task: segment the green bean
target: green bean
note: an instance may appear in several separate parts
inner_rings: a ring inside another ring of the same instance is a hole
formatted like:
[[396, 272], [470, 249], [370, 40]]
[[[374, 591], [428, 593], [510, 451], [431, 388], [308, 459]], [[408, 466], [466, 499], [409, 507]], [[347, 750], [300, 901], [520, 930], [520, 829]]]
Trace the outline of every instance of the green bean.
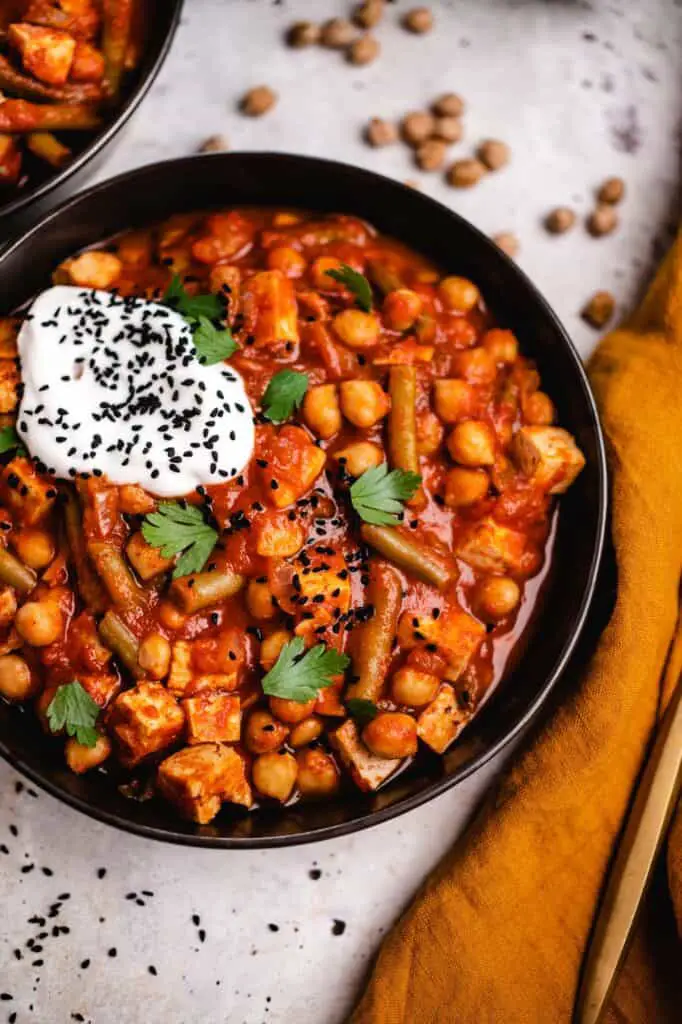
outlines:
[[107, 596], [101, 583], [88, 560], [84, 536], [80, 505], [77, 496], [72, 489], [65, 490], [66, 498], [64, 505], [64, 519], [67, 542], [75, 569], [79, 592], [86, 605], [95, 613], [101, 613], [106, 609], [108, 602]]
[[419, 474], [420, 468], [417, 447], [416, 414], [416, 371], [414, 366], [404, 365], [391, 366], [389, 377], [389, 391], [391, 399], [391, 408], [388, 425], [389, 457], [392, 467]]
[[100, 622], [98, 628], [100, 637], [103, 642], [120, 660], [124, 665], [135, 677], [139, 678], [145, 675], [138, 664], [139, 641], [125, 624], [113, 610], [108, 610]]
[[377, 526], [364, 523], [361, 528], [361, 533], [364, 540], [386, 558], [407, 572], [442, 589], [454, 578], [454, 565], [444, 556], [410, 538], [394, 527]]
[[245, 584], [245, 578], [229, 569], [225, 569], [221, 571], [204, 572], [179, 578], [173, 581], [169, 589], [169, 594], [181, 607], [187, 613], [192, 613], [215, 604], [238, 593]]
[[347, 698], [359, 698], [376, 702], [380, 697], [389, 667], [402, 599], [402, 582], [393, 568], [380, 562], [373, 562], [370, 568], [370, 581], [368, 589], [368, 598], [374, 608], [374, 614], [359, 630], [354, 641], [353, 667], [356, 679], [347, 690]]
[[72, 156], [71, 150], [60, 142], [51, 132], [36, 132], [27, 134], [26, 141], [26, 146], [33, 154], [44, 160], [52, 166], [58, 168], [64, 165]]
[[13, 587], [22, 594], [29, 594], [36, 585], [37, 579], [35, 572], [24, 564], [4, 548], [0, 548], [0, 581]]
[[105, 79], [110, 96], [114, 98], [118, 95], [125, 66], [126, 53], [131, 33], [133, 16], [133, 0], [104, 0], [103, 5], [102, 48], [105, 60]]
[[395, 266], [385, 260], [378, 258], [369, 259], [368, 268], [368, 275], [373, 283], [378, 287], [381, 292], [385, 295], [392, 291], [399, 289], [405, 286], [404, 282], [400, 276]]
[[147, 602], [146, 594], [139, 586], [133, 576], [120, 550], [105, 542], [91, 541], [88, 545], [88, 552], [98, 574], [111, 598], [115, 604], [125, 609], [132, 608], [143, 608]]

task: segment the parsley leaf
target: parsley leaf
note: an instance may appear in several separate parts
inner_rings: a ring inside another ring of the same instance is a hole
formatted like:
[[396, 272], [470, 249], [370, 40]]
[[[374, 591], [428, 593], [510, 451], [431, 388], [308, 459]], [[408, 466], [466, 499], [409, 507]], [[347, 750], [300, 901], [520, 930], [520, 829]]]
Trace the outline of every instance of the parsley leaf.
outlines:
[[315, 697], [319, 689], [327, 687], [333, 683], [333, 677], [344, 671], [350, 660], [347, 656], [320, 644], [310, 649], [304, 655], [305, 643], [301, 637], [296, 637], [291, 641], [284, 645], [275, 664], [262, 680], [262, 687], [265, 694], [304, 703]]
[[331, 269], [326, 271], [327, 276], [344, 285], [354, 294], [358, 305], [366, 312], [370, 312], [373, 307], [373, 298], [370, 284], [365, 276], [343, 262], [340, 269]]
[[309, 381], [307, 374], [290, 370], [282, 370], [272, 377], [263, 396], [262, 403], [263, 415], [272, 422], [281, 423], [290, 417], [295, 409], [300, 407], [308, 387]]
[[346, 702], [346, 708], [359, 727], [361, 729], [378, 715], [378, 708], [372, 701], [361, 698], [349, 698]]
[[208, 319], [204, 316], [199, 316], [193, 331], [193, 338], [195, 349], [201, 365], [213, 365], [232, 356], [239, 347], [235, 341], [229, 328], [219, 329]]
[[207, 523], [201, 510], [195, 506], [176, 502], [164, 502], [159, 504], [158, 510], [147, 515], [142, 523], [142, 533], [146, 541], [152, 546], [159, 549], [163, 558], [170, 558], [182, 553], [173, 572], [174, 579], [202, 570], [208, 559], [218, 539], [218, 532]]
[[99, 706], [90, 696], [79, 681], [73, 679], [71, 683], [60, 685], [47, 709], [47, 717], [50, 729], [54, 734], [65, 728], [68, 736], [75, 737], [78, 743], [88, 747], [93, 747], [97, 744], [98, 734], [95, 725], [101, 710]]
[[399, 521], [398, 516], [403, 510], [403, 502], [412, 497], [421, 482], [421, 478], [418, 474], [397, 469], [389, 472], [386, 462], [365, 471], [351, 486], [350, 495], [352, 506], [364, 522], [376, 525], [396, 525]]
[[8, 426], [0, 429], [0, 454], [4, 454], [16, 448], [16, 455], [25, 455], [26, 452], [16, 432], [15, 427]]
[[161, 301], [175, 310], [188, 320], [197, 320], [203, 316], [210, 320], [218, 320], [224, 315], [224, 307], [219, 296], [215, 294], [189, 295], [185, 289], [181, 279], [178, 274], [173, 274], [171, 281]]

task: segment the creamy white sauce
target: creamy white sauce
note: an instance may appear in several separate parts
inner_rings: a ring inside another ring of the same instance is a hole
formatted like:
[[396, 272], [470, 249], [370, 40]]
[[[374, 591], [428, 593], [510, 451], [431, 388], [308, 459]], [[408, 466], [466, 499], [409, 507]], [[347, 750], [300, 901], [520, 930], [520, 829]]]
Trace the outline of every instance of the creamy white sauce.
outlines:
[[250, 462], [254, 448], [253, 413], [240, 374], [225, 362], [205, 367], [197, 358], [189, 326], [180, 314], [162, 305], [137, 298], [121, 298], [108, 292], [58, 285], [37, 296], [20, 330], [18, 343], [23, 389], [16, 428], [30, 454], [50, 473], [65, 480], [84, 473], [105, 475], [116, 484], [137, 483], [154, 495], [169, 497], [187, 494], [199, 485], [218, 484], [234, 477]]

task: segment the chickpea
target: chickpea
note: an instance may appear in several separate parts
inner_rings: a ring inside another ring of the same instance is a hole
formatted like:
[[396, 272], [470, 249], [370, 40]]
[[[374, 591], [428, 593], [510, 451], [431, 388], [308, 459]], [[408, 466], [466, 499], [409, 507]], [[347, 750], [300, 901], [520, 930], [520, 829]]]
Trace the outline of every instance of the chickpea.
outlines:
[[292, 634], [286, 630], [278, 630], [263, 639], [260, 650], [260, 664], [267, 672], [274, 666], [284, 645], [292, 639]]
[[483, 580], [476, 586], [474, 597], [474, 605], [479, 615], [486, 621], [496, 622], [508, 616], [517, 606], [520, 600], [521, 592], [517, 583], [510, 577], [492, 576]]
[[277, 93], [266, 85], [261, 85], [253, 88], [247, 91], [242, 98], [240, 102], [240, 109], [246, 116], [253, 117], [259, 117], [264, 115], [276, 105], [278, 98]]
[[165, 627], [172, 630], [181, 630], [187, 621], [187, 616], [180, 611], [174, 604], [168, 601], [162, 601], [158, 607], [158, 614], [161, 624]]
[[390, 408], [390, 400], [378, 382], [366, 380], [351, 380], [342, 382], [340, 386], [341, 398], [341, 408], [344, 415], [351, 423], [360, 428], [369, 428], [386, 416]]
[[569, 230], [574, 226], [576, 219], [576, 215], [574, 211], [567, 207], [557, 207], [549, 212], [546, 217], [544, 222], [546, 230], [552, 234], [562, 234]]
[[112, 750], [112, 743], [105, 734], [99, 734], [93, 747], [85, 746], [72, 737], [68, 738], [65, 745], [65, 756], [67, 764], [72, 771], [77, 774], [82, 774], [98, 766], [108, 759]]
[[364, 66], [370, 64], [379, 56], [381, 48], [379, 42], [371, 34], [366, 34], [351, 44], [346, 52], [346, 58], [348, 62], [357, 66]]
[[488, 351], [482, 347], [475, 347], [464, 351], [460, 351], [454, 354], [452, 362], [454, 371], [459, 374], [467, 381], [473, 384], [489, 384], [493, 383], [497, 375], [496, 363]]
[[267, 257], [267, 264], [270, 269], [278, 269], [286, 276], [290, 278], [298, 278], [302, 276], [306, 269], [307, 265], [306, 259], [296, 250], [288, 246], [279, 246], [269, 250]]
[[498, 328], [494, 328], [486, 332], [483, 339], [483, 345], [492, 357], [496, 363], [511, 364], [515, 361], [518, 355], [518, 342], [512, 331]]
[[18, 655], [9, 654], [0, 656], [0, 695], [9, 700], [16, 701], [23, 701], [34, 695], [37, 688], [37, 682], [34, 678], [30, 668], [26, 661]]
[[544, 426], [551, 425], [554, 419], [554, 407], [552, 402], [548, 395], [541, 391], [537, 391], [527, 397], [523, 403], [522, 410], [525, 423], [529, 425], [540, 426]]
[[63, 619], [62, 612], [55, 603], [45, 601], [29, 601], [18, 610], [15, 619], [15, 628], [22, 638], [29, 644], [36, 647], [46, 646], [54, 642], [61, 634], [63, 627]]
[[329, 439], [339, 432], [342, 426], [342, 419], [336, 384], [324, 384], [310, 388], [305, 395], [302, 411], [304, 420], [311, 430], [320, 438]]
[[468, 313], [478, 304], [481, 297], [479, 290], [474, 283], [465, 278], [454, 276], [449, 276], [440, 281], [438, 288], [439, 295], [446, 309], [461, 313]]
[[321, 734], [323, 730], [323, 722], [319, 717], [312, 715], [293, 726], [289, 738], [289, 745], [295, 749], [305, 746], [315, 741]]
[[394, 673], [391, 682], [392, 697], [398, 704], [411, 707], [420, 707], [430, 703], [435, 697], [439, 688], [440, 682], [439, 678], [433, 674], [406, 667]]
[[285, 803], [289, 798], [296, 782], [297, 770], [297, 764], [293, 755], [286, 751], [265, 753], [259, 756], [254, 762], [252, 768], [252, 776], [254, 785], [261, 795]]
[[379, 343], [380, 323], [377, 316], [373, 313], [369, 313], [356, 309], [346, 309], [335, 315], [333, 322], [333, 327], [338, 337], [349, 347], [362, 349], [375, 346]]
[[226, 152], [229, 148], [229, 142], [226, 136], [221, 134], [217, 134], [209, 137], [198, 147], [198, 152], [201, 153]]
[[276, 720], [269, 711], [262, 709], [254, 709], [247, 719], [243, 736], [244, 744], [249, 752], [256, 754], [261, 754], [279, 749], [286, 740], [289, 730], [282, 722]]
[[471, 415], [476, 396], [473, 387], [465, 381], [457, 378], [436, 380], [434, 384], [434, 400], [435, 410], [440, 419], [446, 423], [455, 423]]
[[360, 26], [364, 28], [373, 28], [379, 23], [383, 16], [385, 7], [385, 0], [367, 0], [356, 7], [353, 14], [354, 21]]
[[403, 26], [409, 31], [415, 34], [423, 34], [429, 32], [433, 26], [433, 15], [429, 7], [418, 7], [412, 9], [405, 14], [402, 20]]
[[486, 422], [478, 420], [465, 420], [455, 426], [448, 439], [447, 444], [448, 449], [453, 459], [465, 466], [474, 467], [492, 465], [495, 460], [495, 436], [491, 428]]
[[517, 236], [511, 232], [500, 232], [492, 235], [492, 240], [502, 252], [512, 259], [518, 255], [520, 247]]
[[278, 719], [289, 724], [296, 724], [300, 722], [311, 715], [315, 707], [316, 702], [315, 698], [303, 703], [284, 698], [274, 697], [269, 697], [269, 704], [272, 712]]
[[171, 646], [166, 637], [157, 632], [151, 632], [143, 639], [140, 645], [138, 655], [138, 663], [140, 667], [146, 674], [157, 680], [163, 679], [169, 673], [171, 657]]
[[302, 796], [314, 798], [328, 796], [335, 792], [339, 785], [339, 773], [333, 758], [322, 750], [310, 748], [306, 748], [295, 754], [298, 768], [298, 787]]
[[464, 129], [461, 119], [458, 117], [447, 116], [437, 117], [434, 129], [434, 133], [435, 137], [449, 144], [453, 144], [459, 142], [462, 138]]
[[480, 161], [490, 170], [494, 171], [498, 170], [509, 162], [511, 155], [511, 150], [507, 144], [499, 140], [487, 139], [478, 148], [477, 155]]
[[594, 237], [601, 237], [611, 233], [617, 228], [619, 221], [618, 215], [613, 205], [601, 204], [588, 216], [586, 223], [588, 232]]
[[0, 626], [8, 626], [14, 619], [17, 608], [17, 600], [16, 593], [13, 588], [8, 586], [0, 588]]
[[610, 292], [601, 290], [595, 293], [590, 299], [581, 311], [581, 315], [584, 320], [593, 327], [597, 329], [601, 329], [606, 325], [613, 315], [615, 308], [615, 300], [613, 296]]
[[382, 309], [383, 315], [388, 327], [401, 332], [409, 330], [413, 325], [422, 311], [423, 301], [419, 294], [408, 288], [400, 288], [388, 293], [384, 300]]
[[367, 142], [374, 147], [382, 147], [396, 142], [398, 138], [398, 132], [394, 124], [384, 119], [374, 117], [369, 122], [365, 130], [365, 137]]
[[359, 477], [368, 469], [381, 464], [384, 460], [384, 455], [380, 447], [370, 442], [357, 442], [337, 451], [334, 456], [341, 464], [342, 460], [345, 468], [352, 477]]
[[435, 171], [441, 169], [445, 161], [447, 153], [447, 143], [441, 139], [437, 138], [430, 138], [423, 142], [416, 151], [415, 156], [415, 160], [420, 169], [427, 171]]
[[420, 145], [433, 135], [435, 128], [435, 118], [429, 111], [412, 111], [405, 115], [401, 122], [401, 133], [404, 140], [409, 146], [416, 147]]
[[346, 19], [338, 17], [331, 19], [324, 23], [322, 27], [320, 40], [322, 45], [329, 48], [338, 49], [344, 49], [350, 45], [356, 38], [357, 34], [356, 30], [352, 23]]
[[32, 568], [38, 570], [46, 567], [54, 559], [56, 551], [54, 541], [47, 531], [37, 528], [25, 527], [12, 536], [12, 543], [21, 561]]
[[119, 278], [123, 268], [121, 260], [115, 254], [99, 251], [90, 251], [68, 260], [63, 264], [61, 269], [66, 272], [70, 283], [80, 287], [86, 287], [105, 290], [111, 288]]
[[440, 116], [459, 117], [464, 113], [465, 105], [463, 100], [459, 95], [452, 93], [446, 93], [437, 98], [434, 102], [432, 106], [434, 113]]
[[327, 271], [332, 270], [336, 271], [341, 269], [342, 265], [341, 261], [333, 257], [322, 256], [315, 259], [311, 266], [311, 278], [314, 285], [321, 290], [333, 290], [338, 291], [343, 290], [343, 286], [332, 277], [327, 275]]
[[317, 24], [307, 21], [299, 21], [290, 26], [286, 37], [288, 45], [293, 48], [302, 48], [317, 44], [320, 39], [320, 28]]
[[473, 468], [456, 467], [447, 474], [445, 488], [445, 501], [447, 506], [453, 508], [467, 507], [483, 499], [488, 492], [489, 480], [487, 473], [483, 469]]
[[263, 582], [256, 580], [251, 580], [248, 585], [246, 593], [246, 603], [248, 610], [252, 617], [260, 621], [266, 621], [272, 619], [277, 613], [277, 609], [272, 592], [267, 582]]
[[597, 199], [599, 203], [614, 204], [618, 204], [622, 200], [625, 193], [625, 184], [622, 178], [616, 177], [612, 177], [604, 181], [597, 192]]
[[429, 410], [417, 414], [416, 420], [417, 442], [417, 450], [420, 455], [431, 455], [436, 453], [440, 447], [442, 443], [444, 433], [442, 424], [436, 415]]
[[417, 750], [417, 723], [413, 717], [403, 712], [381, 712], [366, 725], [362, 733], [362, 739], [371, 752], [379, 757], [389, 759], [406, 757], [415, 754]]
[[464, 158], [456, 161], [452, 164], [447, 173], [447, 182], [452, 186], [456, 188], [469, 188], [474, 186], [486, 175], [486, 168], [479, 160], [472, 158]]

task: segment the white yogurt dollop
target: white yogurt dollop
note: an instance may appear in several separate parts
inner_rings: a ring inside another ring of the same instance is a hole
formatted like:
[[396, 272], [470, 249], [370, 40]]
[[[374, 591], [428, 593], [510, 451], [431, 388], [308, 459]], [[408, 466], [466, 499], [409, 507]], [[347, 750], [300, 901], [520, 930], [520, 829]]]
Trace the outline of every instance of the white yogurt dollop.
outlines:
[[55, 477], [69, 479], [81, 473], [106, 475], [115, 484], [137, 483], [154, 495], [169, 497], [187, 494], [199, 485], [218, 484], [234, 477], [250, 462], [254, 448], [253, 414], [240, 374], [225, 363], [203, 366], [197, 357], [189, 326], [180, 314], [158, 303], [136, 298], [122, 298], [109, 292], [57, 285], [37, 296], [20, 330], [18, 341], [23, 387], [16, 428], [29, 452]]

